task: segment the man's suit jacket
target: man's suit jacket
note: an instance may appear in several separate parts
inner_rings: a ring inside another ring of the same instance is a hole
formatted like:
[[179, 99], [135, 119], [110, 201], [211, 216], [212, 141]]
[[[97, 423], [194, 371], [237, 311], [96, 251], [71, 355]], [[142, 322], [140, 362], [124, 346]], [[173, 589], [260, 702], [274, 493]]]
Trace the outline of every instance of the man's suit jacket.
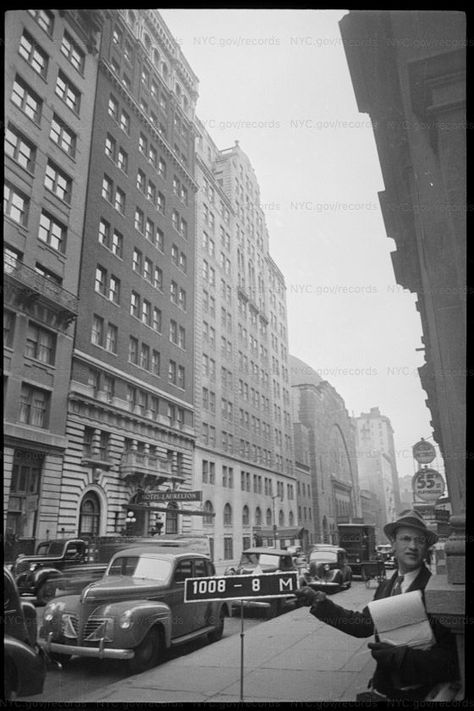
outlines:
[[[382, 693], [396, 697], [396, 689], [417, 685], [419, 689], [416, 698], [423, 698], [430, 688], [440, 682], [459, 679], [456, 645], [454, 635], [436, 620], [428, 617], [437, 643], [427, 650], [418, 650], [406, 646], [394, 647], [383, 666], [378, 664], [373, 680], [373, 686]], [[337, 629], [356, 637], [367, 637], [374, 634], [374, 625], [367, 606], [361, 612], [348, 610], [327, 599], [317, 604], [309, 610], [314, 616]], [[374, 595], [374, 600], [389, 597], [398, 574], [396, 570], [392, 577], [380, 583]], [[407, 591], [424, 590], [432, 572], [424, 565]]]

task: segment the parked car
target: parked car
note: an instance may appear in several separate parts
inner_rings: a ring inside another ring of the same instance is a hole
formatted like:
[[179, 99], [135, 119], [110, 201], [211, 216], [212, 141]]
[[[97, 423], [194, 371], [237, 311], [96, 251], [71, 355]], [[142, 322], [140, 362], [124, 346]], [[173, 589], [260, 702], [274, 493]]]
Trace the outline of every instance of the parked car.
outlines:
[[36, 609], [32, 603], [21, 599], [12, 574], [8, 569], [4, 567], [4, 615], [3, 619], [4, 633], [4, 699], [9, 700], [19, 697], [42, 694], [46, 671], [45, 654], [37, 644], [37, 632]]
[[40, 630], [40, 642], [52, 658], [64, 664], [74, 655], [99, 658], [128, 660], [132, 671], [137, 673], [153, 667], [161, 660], [166, 649], [188, 642], [199, 637], [207, 637], [211, 642], [222, 638], [225, 617], [230, 612], [225, 601], [208, 601], [184, 602], [184, 582], [186, 578], [215, 576], [215, 567], [208, 557], [199, 553], [171, 551], [149, 545], [121, 550], [113, 556], [103, 578], [87, 586], [79, 595], [61, 596], [49, 602], [44, 610], [43, 624]]
[[[224, 575], [238, 575], [295, 571], [298, 570], [291, 552], [282, 549], [267, 547], [252, 547], [242, 552], [240, 560], [237, 566], [230, 566], [225, 570]], [[296, 603], [295, 595], [289, 595], [281, 598], [259, 598], [242, 601], [245, 608], [264, 609], [269, 618], [279, 614], [286, 605]], [[240, 608], [241, 603], [238, 599], [231, 601], [232, 608]]]
[[313, 547], [309, 557], [309, 564], [307, 569], [303, 573], [300, 579], [300, 586], [306, 585], [315, 590], [322, 590], [329, 593], [338, 592], [346, 589], [351, 586], [352, 576], [352, 572], [347, 560], [347, 552], [342, 548], [336, 546], [324, 545]]
[[[74, 538], [72, 539], [57, 539], [40, 542], [37, 547], [35, 554], [30, 556], [22, 555], [18, 556], [12, 567], [12, 571], [19, 591], [21, 595], [35, 595], [38, 605], [44, 605], [54, 597], [58, 588], [63, 587], [66, 571], [81, 569], [87, 562], [87, 542], [81, 539]], [[97, 577], [102, 576], [107, 566], [103, 565], [97, 572]]]

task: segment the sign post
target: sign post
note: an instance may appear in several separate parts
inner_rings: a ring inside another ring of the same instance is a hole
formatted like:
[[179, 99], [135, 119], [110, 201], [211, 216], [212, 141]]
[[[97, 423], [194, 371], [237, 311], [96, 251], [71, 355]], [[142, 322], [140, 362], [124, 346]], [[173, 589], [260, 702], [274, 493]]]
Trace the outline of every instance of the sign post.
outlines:
[[184, 602], [187, 603], [199, 600], [240, 600], [241, 630], [240, 634], [241, 640], [241, 667], [240, 690], [240, 700], [243, 701], [244, 651], [244, 617], [243, 612], [244, 600], [259, 598], [279, 598], [289, 596], [299, 588], [298, 581], [298, 574], [295, 570], [287, 573], [280, 572], [255, 575], [216, 576], [210, 577], [186, 578], [184, 582]]

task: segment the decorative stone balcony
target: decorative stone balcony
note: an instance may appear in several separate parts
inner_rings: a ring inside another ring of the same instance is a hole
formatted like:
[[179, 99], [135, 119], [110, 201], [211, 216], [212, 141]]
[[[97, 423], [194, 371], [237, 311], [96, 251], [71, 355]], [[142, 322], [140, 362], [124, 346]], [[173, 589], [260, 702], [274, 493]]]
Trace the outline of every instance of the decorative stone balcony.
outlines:
[[120, 478], [127, 480], [127, 483], [145, 488], [150, 486], [155, 487], [162, 483], [174, 481], [179, 482], [183, 481], [185, 477], [174, 471], [170, 461], [150, 454], [130, 451], [123, 454], [119, 469], [120, 469]]
[[14, 289], [16, 299], [19, 304], [27, 306], [39, 300], [46, 302], [49, 307], [53, 306], [61, 317], [63, 322], [66, 326], [77, 317], [78, 309], [78, 297], [23, 263], [19, 261], [12, 261], [5, 259], [4, 264], [5, 286], [9, 285]]

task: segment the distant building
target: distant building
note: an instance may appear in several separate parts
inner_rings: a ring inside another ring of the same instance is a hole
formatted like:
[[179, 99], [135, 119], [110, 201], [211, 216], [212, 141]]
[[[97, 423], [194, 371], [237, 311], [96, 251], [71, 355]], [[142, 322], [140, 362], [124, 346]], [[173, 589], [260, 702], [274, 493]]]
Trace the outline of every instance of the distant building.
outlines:
[[[360, 490], [361, 512], [364, 523], [373, 525], [378, 527], [378, 511], [380, 505], [378, 499], [374, 493], [368, 489], [361, 488]], [[383, 542], [379, 534], [377, 538], [378, 542]]]
[[342, 398], [328, 382], [321, 379], [315, 370], [295, 356], [290, 356], [290, 375], [292, 390], [294, 421], [306, 427], [309, 435], [309, 457], [312, 481], [313, 531], [316, 542], [326, 542], [337, 543], [337, 524], [347, 522], [361, 517], [354, 428]]
[[401, 510], [412, 508], [413, 504], [413, 491], [412, 482], [413, 476], [407, 475], [399, 478], [400, 500], [400, 506]]
[[389, 462], [391, 473], [391, 486], [393, 494], [393, 501], [395, 509], [398, 511], [400, 507], [400, 497], [394, 439], [394, 432], [389, 418], [381, 414], [378, 407], [372, 407], [368, 413], [363, 413], [358, 417], [354, 418], [354, 422], [356, 429], [356, 437], [358, 457], [359, 461], [365, 457], [372, 458], [375, 454], [379, 452], [385, 455], [385, 459]]

